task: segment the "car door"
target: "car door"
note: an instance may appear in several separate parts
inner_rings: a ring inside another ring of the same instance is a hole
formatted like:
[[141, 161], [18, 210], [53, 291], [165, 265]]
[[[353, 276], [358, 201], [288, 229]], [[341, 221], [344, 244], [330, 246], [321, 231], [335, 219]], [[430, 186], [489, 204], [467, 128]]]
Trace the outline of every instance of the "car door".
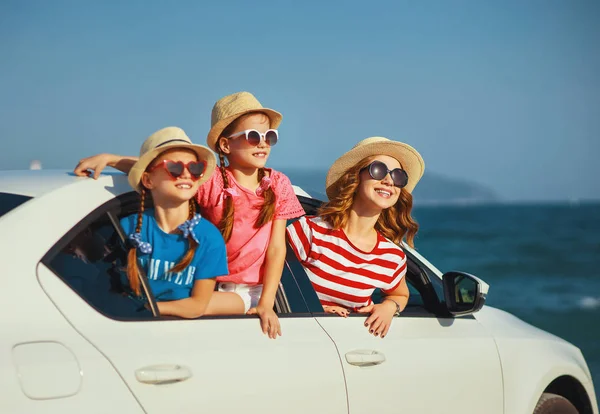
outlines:
[[428, 277], [426, 266], [409, 253], [409, 268], [407, 278], [411, 295], [408, 305], [402, 314], [394, 319], [390, 330], [383, 340], [370, 334], [364, 324], [366, 317], [355, 314], [347, 318], [324, 313], [301, 265], [297, 262], [291, 265], [296, 279], [301, 286], [305, 298], [319, 323], [335, 342], [341, 357], [347, 386], [350, 413], [376, 412], [381, 413], [479, 413], [498, 414], [503, 412], [503, 391], [501, 367], [494, 340], [473, 315], [458, 318], [436, 315], [436, 309], [440, 309], [440, 302], [432, 284], [437, 276]]
[[[206, 317], [194, 320], [155, 317], [123, 288], [117, 271], [124, 263], [115, 235], [114, 218], [125, 214], [126, 197], [121, 197], [97, 209], [53, 246], [38, 267], [38, 279], [46, 293], [76, 330], [105, 355], [122, 377], [147, 413], [235, 412], [246, 413], [280, 412], [297, 413], [316, 412], [347, 413], [346, 389], [340, 359], [333, 342], [309, 312], [299, 293], [292, 302], [293, 313], [280, 315], [283, 336], [275, 340], [269, 339], [260, 329], [258, 318], [254, 316]], [[284, 279], [285, 289], [290, 295], [298, 288], [292, 278]]]

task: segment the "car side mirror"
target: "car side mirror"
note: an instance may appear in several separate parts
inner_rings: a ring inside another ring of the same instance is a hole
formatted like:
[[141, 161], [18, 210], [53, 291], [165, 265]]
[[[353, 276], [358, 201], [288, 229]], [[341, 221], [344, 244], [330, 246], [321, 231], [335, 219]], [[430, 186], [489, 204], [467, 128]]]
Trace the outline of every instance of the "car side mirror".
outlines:
[[462, 272], [456, 272], [452, 271], [446, 273], [442, 276], [445, 300], [447, 309], [452, 315], [457, 316], [469, 315], [478, 311], [483, 307], [489, 287], [484, 281], [472, 275]]

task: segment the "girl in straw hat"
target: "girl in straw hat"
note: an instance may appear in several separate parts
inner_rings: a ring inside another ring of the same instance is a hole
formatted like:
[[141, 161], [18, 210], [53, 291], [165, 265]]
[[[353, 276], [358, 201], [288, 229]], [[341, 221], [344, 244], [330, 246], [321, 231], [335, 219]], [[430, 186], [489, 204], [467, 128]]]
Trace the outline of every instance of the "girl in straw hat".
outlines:
[[[217, 228], [198, 214], [194, 197], [199, 187], [210, 178], [215, 168], [216, 161], [212, 152], [204, 146], [193, 144], [182, 129], [175, 127], [168, 127], [155, 132], [142, 145], [139, 158], [128, 173], [129, 184], [142, 195], [138, 213], [121, 219], [121, 224], [129, 239], [131, 246], [128, 257], [127, 274], [131, 288], [136, 294], [140, 294], [138, 261], [144, 266], [151, 290], [158, 302], [158, 308], [161, 314], [192, 318], [206, 314], [227, 313], [224, 304], [229, 303], [231, 294], [213, 293], [217, 277], [227, 275], [227, 266], [225, 244]], [[145, 209], [145, 203], [148, 193], [152, 196], [154, 209]]]
[[[289, 179], [283, 173], [264, 167], [272, 148], [278, 142], [279, 135], [277, 130], [282, 118], [281, 114], [265, 107], [249, 92], [240, 92], [225, 97], [216, 102], [212, 110], [211, 127], [207, 137], [207, 145], [218, 154], [220, 161], [219, 173], [215, 174], [199, 188], [197, 199], [203, 216], [218, 226], [226, 242], [229, 275], [217, 278], [219, 292], [229, 292], [235, 294], [234, 307], [240, 313], [258, 314], [263, 332], [274, 338], [281, 333], [279, 321], [273, 309], [275, 297], [280, 281], [286, 253], [285, 232], [286, 219], [300, 217], [304, 212], [295, 195]], [[122, 157], [109, 154], [101, 154], [81, 161], [74, 171], [79, 175], [89, 175], [88, 170], [93, 168], [95, 179], [107, 164], [126, 172], [134, 161], [134, 157]]]
[[253, 95], [247, 92], [240, 92], [222, 98], [214, 105], [207, 143], [218, 155], [220, 160], [220, 174], [215, 173], [214, 178], [198, 191], [198, 201], [207, 217], [219, 227], [227, 244], [229, 275], [218, 279], [220, 292], [237, 292], [244, 303], [245, 312], [259, 314], [263, 331], [273, 338], [281, 334], [278, 318], [273, 310], [275, 297], [279, 284], [286, 254], [285, 229], [287, 219], [300, 217], [304, 212], [294, 192], [289, 179], [283, 173], [264, 167], [272, 149], [279, 139], [277, 128], [282, 118], [280, 113], [263, 107]]
[[[329, 201], [321, 207], [317, 217], [304, 216], [287, 227], [288, 237], [296, 255], [303, 264], [325, 311], [345, 317], [351, 312], [370, 314], [365, 323], [372, 335], [384, 337], [390, 328], [392, 318], [403, 310], [408, 300], [409, 293], [405, 279], [406, 269], [406, 257], [400, 245], [404, 240], [412, 247], [418, 224], [411, 218], [412, 198], [411, 193], [424, 171], [423, 160], [416, 150], [406, 144], [379, 137], [372, 137], [359, 142], [355, 147], [335, 161], [327, 174], [326, 189]], [[373, 304], [371, 296], [375, 288], [380, 288], [385, 296], [381, 304]]]

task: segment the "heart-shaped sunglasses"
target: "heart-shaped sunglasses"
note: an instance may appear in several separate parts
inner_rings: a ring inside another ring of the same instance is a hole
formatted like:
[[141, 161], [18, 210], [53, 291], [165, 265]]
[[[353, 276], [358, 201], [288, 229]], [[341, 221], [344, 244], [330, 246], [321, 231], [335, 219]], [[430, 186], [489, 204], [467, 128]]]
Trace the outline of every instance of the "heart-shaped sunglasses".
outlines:
[[374, 161], [367, 166], [361, 169], [361, 171], [368, 169], [370, 177], [376, 180], [383, 180], [387, 175], [389, 173], [392, 179], [394, 186], [401, 188], [405, 187], [408, 182], [408, 175], [406, 171], [401, 168], [396, 168], [392, 170], [389, 170], [386, 164], [380, 161]]
[[206, 161], [191, 161], [187, 163], [184, 163], [181, 161], [163, 160], [163, 161], [148, 170], [150, 172], [154, 171], [159, 168], [163, 168], [168, 174], [172, 180], [178, 179], [183, 173], [186, 168], [189, 172], [192, 180], [195, 181], [202, 177], [206, 168]]

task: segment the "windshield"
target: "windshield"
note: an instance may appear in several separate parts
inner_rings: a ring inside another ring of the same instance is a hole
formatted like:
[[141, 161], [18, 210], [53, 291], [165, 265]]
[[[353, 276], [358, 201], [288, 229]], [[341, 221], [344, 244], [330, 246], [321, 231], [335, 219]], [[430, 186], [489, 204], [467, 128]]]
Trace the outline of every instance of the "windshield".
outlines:
[[8, 193], [4, 193], [0, 192], [0, 217], [1, 217], [10, 211], [32, 198], [32, 197], [14, 194]]

